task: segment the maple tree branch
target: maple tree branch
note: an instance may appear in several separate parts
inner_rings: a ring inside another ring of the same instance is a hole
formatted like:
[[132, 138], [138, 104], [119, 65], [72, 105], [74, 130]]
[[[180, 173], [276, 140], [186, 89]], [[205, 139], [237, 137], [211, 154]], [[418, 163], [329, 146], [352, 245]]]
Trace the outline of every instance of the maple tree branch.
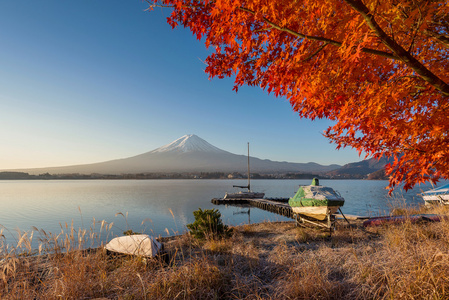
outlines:
[[374, 19], [374, 17], [366, 6], [359, 0], [343, 0], [362, 16], [369, 27], [380, 39], [386, 47], [387, 47], [401, 60], [426, 81], [438, 90], [445, 96], [449, 96], [449, 85], [429, 70], [413, 56], [403, 48], [389, 36], [385, 32], [377, 23]]
[[[438, 90], [445, 96], [449, 96], [449, 85], [428, 69], [410, 53], [401, 46], [383, 30], [375, 20], [373, 15], [361, 0], [344, 0], [347, 4], [362, 16], [370, 29], [374, 32], [384, 45], [394, 53], [392, 53], [368, 48], [362, 48], [361, 51], [365, 53], [373, 54], [395, 60], [401, 60], [422, 78], [431, 85]], [[263, 20], [273, 28], [291, 34], [300, 38], [317, 41], [325, 42], [325, 45], [329, 44], [337, 47], [341, 47], [342, 43], [328, 38], [308, 35], [298, 32], [286, 27], [282, 27], [266, 18], [267, 17], [262, 17]], [[444, 36], [436, 36], [436, 33], [434, 37], [446, 46], [448, 43], [448, 39]], [[240, 7], [238, 9], [256, 16], [256, 12], [244, 7]], [[152, 4], [151, 7], [175, 7], [156, 4]], [[204, 7], [204, 5], [191, 5], [189, 6], [182, 6], [193, 8]], [[149, 0], [144, 0], [149, 3]], [[312, 56], [316, 54], [315, 52]]]
[[[285, 27], [282, 27], [264, 17], [263, 16], [263, 20], [274, 28], [278, 30], [283, 31], [298, 37], [310, 40], [321, 41], [334, 46], [341, 47], [342, 43], [334, 40], [322, 37], [312, 36], [303, 34], [290, 29]], [[399, 59], [399, 57], [391, 53], [386, 52], [372, 49], [368, 48], [362, 48], [361, 51], [367, 53], [377, 55], [388, 58], [393, 59]], [[257, 14], [251, 10], [244, 7], [239, 7], [240, 10], [250, 13], [254, 15]]]
[[303, 60], [304, 62], [309, 60], [314, 56], [318, 54], [322, 49], [328, 45], [327, 41], [326, 43], [325, 43], [321, 46], [313, 53], [309, 56]]
[[445, 14], [440, 14], [442, 15], [437, 15], [433, 17], [431, 21], [428, 24], [427, 28], [423, 31], [425, 35], [433, 39], [437, 42], [440, 43], [446, 47], [449, 47], [449, 16]]
[[[420, 17], [416, 24], [412, 27], [413, 37], [409, 47], [407, 51], [410, 53], [411, 53], [415, 42], [415, 40], [418, 34], [418, 30], [420, 26], [421, 26], [423, 21], [422, 20], [422, 13], [420, 8], [418, 7]], [[416, 28], [413, 28], [414, 27]]]
[[[166, 5], [153, 3], [149, 0], [145, 0], [149, 5], [149, 9], [151, 9], [155, 7], [164, 8], [174, 8], [177, 6], [173, 5]], [[204, 5], [183, 5], [180, 7], [187, 8], [202, 8], [206, 6]]]
[[445, 36], [441, 35], [437, 36], [435, 36], [435, 40], [436, 39], [441, 43], [447, 47], [449, 47], [449, 38]]
[[434, 39], [438, 42], [445, 46], [445, 47], [449, 47], [449, 36], [442, 34], [436, 33], [430, 30], [425, 30], [424, 33], [428, 36]]
[[[290, 29], [285, 27], [282, 27], [269, 20], [265, 17], [262, 18], [267, 24], [271, 25], [271, 29], [275, 29], [286, 32], [298, 37], [310, 40], [321, 41], [327, 43], [325, 44], [330, 44], [337, 47], [341, 47], [343, 43], [334, 40], [322, 37], [312, 36], [303, 34]], [[399, 59], [399, 57], [391, 53], [383, 51], [367, 48], [363, 47], [361, 51], [366, 53], [380, 56], [395, 60]], [[172, 5], [152, 4], [150, 0], [144, 0], [149, 3], [151, 8], [157, 7], [166, 8], [173, 8], [176, 6]], [[239, 7], [238, 9], [249, 13], [255, 16], [256, 12], [251, 10], [244, 7]], [[190, 8], [195, 8], [204, 7], [204, 5], [184, 5], [181, 7]], [[257, 31], [263, 31], [262, 29]]]

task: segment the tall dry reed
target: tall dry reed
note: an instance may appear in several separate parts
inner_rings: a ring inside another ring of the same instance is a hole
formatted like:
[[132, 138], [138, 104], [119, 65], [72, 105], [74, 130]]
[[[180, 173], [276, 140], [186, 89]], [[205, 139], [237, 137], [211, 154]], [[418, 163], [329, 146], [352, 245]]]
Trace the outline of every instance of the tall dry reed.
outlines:
[[[321, 229], [296, 227], [293, 222], [268, 222], [234, 227], [233, 237], [222, 239], [210, 238], [199, 242], [187, 234], [164, 240], [167, 256], [162, 259], [148, 259], [140, 257], [109, 255], [100, 249], [85, 250], [95, 244], [101, 230], [101, 237], [106, 237], [111, 224], [102, 224], [101, 229], [74, 230], [72, 225], [64, 224], [62, 233], [52, 234], [41, 230], [34, 233], [19, 232], [16, 247], [3, 244], [0, 250], [0, 299], [92, 299], [96, 298], [117, 299], [449, 299], [449, 221], [415, 224], [408, 222], [365, 230], [359, 221], [338, 230], [331, 235]], [[41, 246], [37, 248], [32, 247], [34, 239], [40, 239]], [[446, 209], [436, 208], [436, 213], [449, 215]], [[417, 213], [406, 208], [406, 214]]]

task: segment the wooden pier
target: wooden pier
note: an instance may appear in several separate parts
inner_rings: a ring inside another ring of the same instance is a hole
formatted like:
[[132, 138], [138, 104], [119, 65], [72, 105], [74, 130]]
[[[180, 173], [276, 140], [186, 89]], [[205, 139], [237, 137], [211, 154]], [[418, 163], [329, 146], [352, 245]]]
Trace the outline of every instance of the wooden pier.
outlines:
[[267, 211], [281, 215], [290, 218], [295, 219], [293, 212], [288, 202], [289, 198], [260, 198], [252, 199], [248, 198], [228, 199], [219, 198], [215, 198], [210, 201], [214, 204], [219, 205], [250, 205], [261, 209]]
[[[306, 224], [312, 224], [316, 226], [327, 228], [331, 231], [335, 230], [335, 226], [337, 219], [343, 219], [349, 223], [348, 219], [343, 214], [340, 209], [340, 215], [331, 215], [329, 210], [327, 218], [323, 221], [319, 221], [313, 218], [294, 213], [291, 207], [288, 203], [289, 198], [257, 198], [253, 199], [249, 198], [240, 198], [228, 199], [218, 198], [214, 198], [210, 201], [214, 204], [219, 205], [235, 205], [233, 206], [246, 205], [256, 207], [263, 210], [278, 214], [285, 217], [290, 218], [295, 220], [297, 225], [302, 226]], [[354, 218], [362, 218], [360, 217], [354, 216]]]

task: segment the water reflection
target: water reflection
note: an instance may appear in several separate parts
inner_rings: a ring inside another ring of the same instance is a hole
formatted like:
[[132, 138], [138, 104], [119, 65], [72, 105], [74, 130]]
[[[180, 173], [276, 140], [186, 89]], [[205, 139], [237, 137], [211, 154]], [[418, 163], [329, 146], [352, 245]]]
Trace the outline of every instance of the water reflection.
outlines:
[[[238, 213], [248, 209], [229, 206], [216, 206], [209, 201], [213, 198], [221, 197], [228, 191], [233, 191], [232, 185], [241, 184], [239, 180], [93, 180], [86, 181], [78, 180], [76, 181], [0, 181], [0, 224], [11, 230], [18, 229], [28, 231], [33, 226], [53, 232], [59, 232], [66, 222], [70, 224], [72, 220], [75, 228], [89, 228], [94, 220], [99, 221], [104, 220], [108, 223], [113, 223], [113, 234], [121, 235], [123, 231], [130, 229], [155, 235], [165, 235], [186, 232], [186, 224], [194, 222], [193, 211], [199, 208], [206, 209], [216, 208], [220, 210], [224, 224], [237, 225], [252, 222], [287, 220], [287, 218], [252, 207], [249, 214]], [[385, 188], [389, 183], [385, 181], [346, 180], [321, 180], [321, 184], [331, 187], [340, 192], [346, 201], [342, 209], [345, 214], [376, 215], [388, 212], [393, 202], [402, 201], [408, 205], [416, 205], [424, 203], [417, 193], [430, 188], [422, 186], [406, 193], [398, 190], [393, 197], [389, 197]], [[300, 185], [308, 185], [312, 180], [252, 180], [252, 190], [265, 192], [266, 197], [292, 197]]]

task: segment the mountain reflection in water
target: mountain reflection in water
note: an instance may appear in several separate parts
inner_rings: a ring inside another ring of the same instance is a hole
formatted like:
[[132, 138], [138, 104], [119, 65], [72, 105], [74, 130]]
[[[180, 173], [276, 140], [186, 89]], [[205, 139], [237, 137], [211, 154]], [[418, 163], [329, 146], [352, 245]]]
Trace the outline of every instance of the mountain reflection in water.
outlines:
[[[13, 243], [9, 231], [14, 235], [14, 230], [30, 231], [33, 226], [46, 232], [59, 233], [66, 223], [70, 224], [73, 220], [74, 228], [92, 228], [94, 219], [98, 222], [104, 220], [108, 223], [114, 222], [110, 235], [122, 235], [123, 231], [130, 229], [136, 232], [142, 232], [157, 236], [166, 236], [186, 232], [186, 224], [194, 222], [193, 212], [199, 208], [206, 209], [217, 208], [221, 212], [223, 221], [226, 225], [236, 225], [248, 223], [248, 214], [235, 213], [249, 209], [230, 206], [218, 206], [211, 203], [212, 198], [224, 197], [225, 192], [236, 191], [232, 186], [241, 184], [242, 180], [96, 180], [8, 181], [0, 181], [0, 224], [7, 229], [4, 233], [9, 243]], [[386, 189], [388, 181], [348, 180], [321, 180], [319, 184], [331, 187], [340, 192], [346, 201], [341, 210], [346, 214], [371, 215], [385, 214], [394, 202], [398, 202], [415, 205], [424, 203], [418, 193], [429, 188], [421, 186], [407, 193], [396, 192], [393, 198], [388, 197]], [[252, 190], [265, 192], [265, 197], [292, 197], [300, 185], [309, 185], [311, 180], [252, 180]], [[255, 208], [250, 208], [250, 222], [275, 221], [286, 221], [290, 219]], [[97, 222], [94, 230], [99, 230], [100, 226]]]

